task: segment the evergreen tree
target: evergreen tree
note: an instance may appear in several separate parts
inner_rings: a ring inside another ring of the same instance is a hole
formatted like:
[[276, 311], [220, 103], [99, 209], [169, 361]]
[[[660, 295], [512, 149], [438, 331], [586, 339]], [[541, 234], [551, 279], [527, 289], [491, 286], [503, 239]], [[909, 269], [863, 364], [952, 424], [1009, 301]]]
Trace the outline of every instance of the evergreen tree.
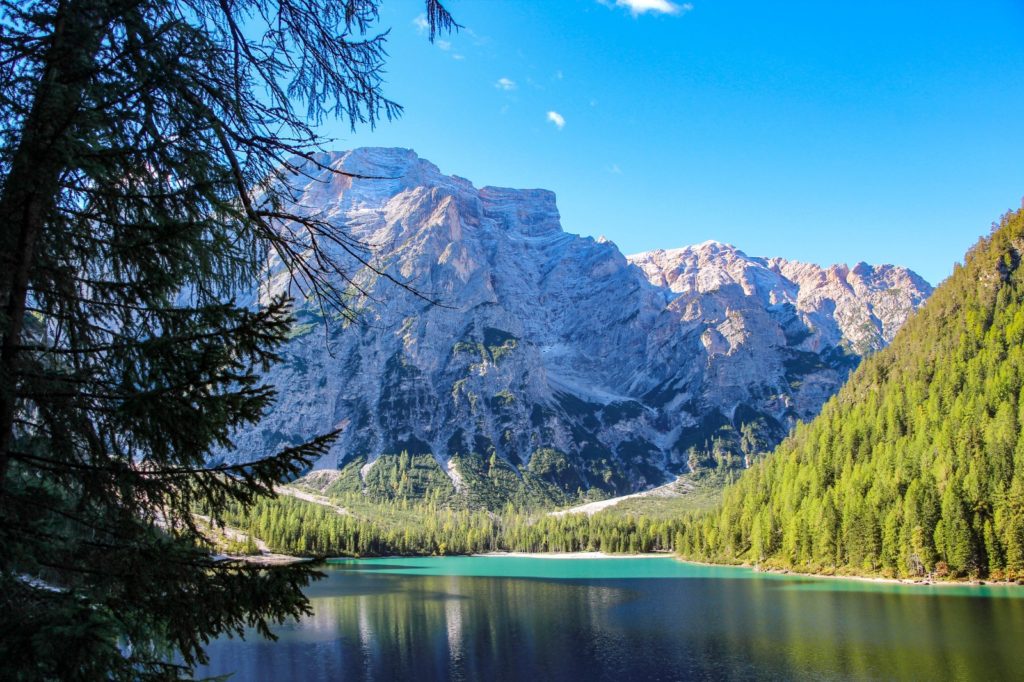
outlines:
[[1007, 579], [1024, 579], [1024, 437], [1020, 429], [1024, 399], [1024, 210], [1007, 214], [988, 237], [982, 238], [923, 308], [906, 323], [888, 348], [865, 360], [842, 389], [810, 424], [803, 424], [767, 458], [758, 462], [724, 493], [720, 509], [687, 519], [686, 542], [679, 550], [685, 557], [760, 564], [804, 570], [913, 576], [988, 576]]
[[[343, 294], [329, 283], [347, 272], [338, 254], [366, 263], [363, 251], [339, 228], [313, 214], [290, 214], [283, 208], [303, 164], [317, 165], [320, 142], [310, 125], [329, 115], [369, 125], [400, 110], [380, 93], [384, 35], [373, 34], [377, 0], [30, 0], [0, 4], [0, 655], [6, 677], [17, 679], [129, 679], [188, 676], [209, 638], [253, 626], [266, 636], [270, 624], [309, 609], [300, 589], [311, 577], [308, 569], [268, 570], [217, 560], [206, 546], [191, 511], [200, 506], [218, 522], [228, 504], [250, 505], [282, 478], [296, 474], [329, 445], [331, 433], [244, 466], [206, 466], [212, 449], [230, 449], [232, 429], [257, 421], [273, 401], [273, 391], [258, 379], [289, 331], [289, 302], [281, 298], [259, 308], [234, 303], [256, 287], [270, 255], [293, 276], [294, 288], [344, 312]], [[438, 0], [425, 0], [431, 33], [454, 25]]]

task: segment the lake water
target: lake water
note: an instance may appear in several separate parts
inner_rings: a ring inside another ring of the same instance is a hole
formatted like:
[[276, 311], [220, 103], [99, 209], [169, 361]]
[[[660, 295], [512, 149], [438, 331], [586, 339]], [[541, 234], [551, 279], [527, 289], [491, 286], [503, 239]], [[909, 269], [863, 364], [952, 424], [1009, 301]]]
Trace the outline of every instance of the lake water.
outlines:
[[307, 588], [315, 615], [276, 629], [281, 639], [270, 643], [253, 634], [244, 641], [224, 639], [210, 645], [211, 663], [200, 674], [236, 673], [234, 680], [626, 680], [746, 679], [1023, 679], [1024, 671], [1024, 587], [920, 587], [759, 574], [747, 569], [709, 567], [678, 562], [671, 558], [573, 559], [502, 557], [451, 557], [331, 561], [322, 568], [328, 577]]

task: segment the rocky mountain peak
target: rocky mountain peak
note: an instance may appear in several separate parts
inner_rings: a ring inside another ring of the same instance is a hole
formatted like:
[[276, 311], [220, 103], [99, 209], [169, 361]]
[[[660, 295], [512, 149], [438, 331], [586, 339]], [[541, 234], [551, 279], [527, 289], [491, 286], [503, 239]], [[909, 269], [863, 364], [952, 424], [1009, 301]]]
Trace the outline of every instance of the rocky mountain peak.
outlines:
[[[543, 477], [567, 491], [596, 487], [616, 493], [655, 485], [679, 473], [704, 468], [741, 467], [779, 441], [797, 420], [811, 418], [838, 388], [861, 354], [882, 346], [932, 289], [905, 268], [860, 266], [825, 269], [778, 258], [752, 258], [730, 245], [712, 242], [625, 257], [612, 242], [563, 233], [553, 192], [474, 186], [468, 180], [444, 174], [408, 149], [360, 149], [327, 155], [320, 161], [358, 177], [313, 172], [295, 210], [316, 210], [374, 248], [373, 261], [381, 269], [443, 305], [433, 305], [354, 263], [353, 281], [366, 293], [352, 298], [362, 315], [355, 325], [324, 318], [315, 304], [297, 303], [298, 324], [279, 364], [267, 376], [281, 392], [275, 410], [254, 430], [237, 434], [236, 460], [261, 456], [282, 445], [339, 427], [343, 434], [318, 467], [336, 467], [357, 459], [369, 466], [383, 453], [431, 454], [456, 479], [455, 457], [498, 457], [514, 468]], [[271, 288], [288, 286], [280, 275]]]

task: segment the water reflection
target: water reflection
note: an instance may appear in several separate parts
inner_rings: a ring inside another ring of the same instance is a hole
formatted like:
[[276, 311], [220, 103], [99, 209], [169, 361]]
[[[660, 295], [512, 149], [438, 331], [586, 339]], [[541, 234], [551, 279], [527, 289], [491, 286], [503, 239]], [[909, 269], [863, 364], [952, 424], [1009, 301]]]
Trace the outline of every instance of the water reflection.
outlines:
[[991, 679], [1012, 677], [1019, 673], [1014, 658], [1019, 642], [1024, 641], [1024, 599], [974, 598], [910, 591], [793, 589], [807, 581], [767, 579], [726, 580], [714, 577], [559, 579], [393, 574], [329, 566], [328, 579], [311, 588], [314, 615], [280, 629], [280, 642], [224, 640], [211, 645], [212, 664], [203, 674], [235, 672], [240, 680], [442, 680], [595, 680], [755, 679], [809, 677], [828, 679]]

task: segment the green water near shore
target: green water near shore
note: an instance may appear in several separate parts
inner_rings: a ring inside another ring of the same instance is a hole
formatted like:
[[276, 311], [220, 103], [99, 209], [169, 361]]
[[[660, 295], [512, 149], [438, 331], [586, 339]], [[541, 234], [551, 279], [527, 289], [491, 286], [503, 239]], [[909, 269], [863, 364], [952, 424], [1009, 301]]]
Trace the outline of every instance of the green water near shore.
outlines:
[[299, 622], [279, 627], [280, 641], [272, 643], [251, 636], [245, 641], [222, 639], [210, 646], [212, 661], [203, 674], [238, 673], [234, 679], [383, 680], [399, 679], [590, 680], [783, 679], [1010, 679], [1021, 675], [1018, 648], [1024, 637], [1024, 589], [1011, 586], [918, 586], [757, 573], [749, 569], [688, 564], [669, 558], [566, 559], [491, 556], [471, 557], [333, 560], [322, 566], [328, 577], [307, 589], [315, 614]]
[[399, 573], [407, 575], [568, 579], [629, 578], [710, 578], [726, 580], [780, 580], [786, 582], [785, 589], [820, 591], [833, 590], [920, 594], [936, 594], [954, 596], [1024, 598], [1024, 589], [1017, 585], [956, 583], [911, 584], [879, 580], [820, 577], [757, 571], [747, 567], [722, 566], [679, 561], [669, 556], [616, 557], [596, 556], [561, 558], [556, 554], [535, 557], [494, 555], [467, 557], [398, 557], [367, 559], [330, 559], [326, 564], [344, 570], [386, 573]]

